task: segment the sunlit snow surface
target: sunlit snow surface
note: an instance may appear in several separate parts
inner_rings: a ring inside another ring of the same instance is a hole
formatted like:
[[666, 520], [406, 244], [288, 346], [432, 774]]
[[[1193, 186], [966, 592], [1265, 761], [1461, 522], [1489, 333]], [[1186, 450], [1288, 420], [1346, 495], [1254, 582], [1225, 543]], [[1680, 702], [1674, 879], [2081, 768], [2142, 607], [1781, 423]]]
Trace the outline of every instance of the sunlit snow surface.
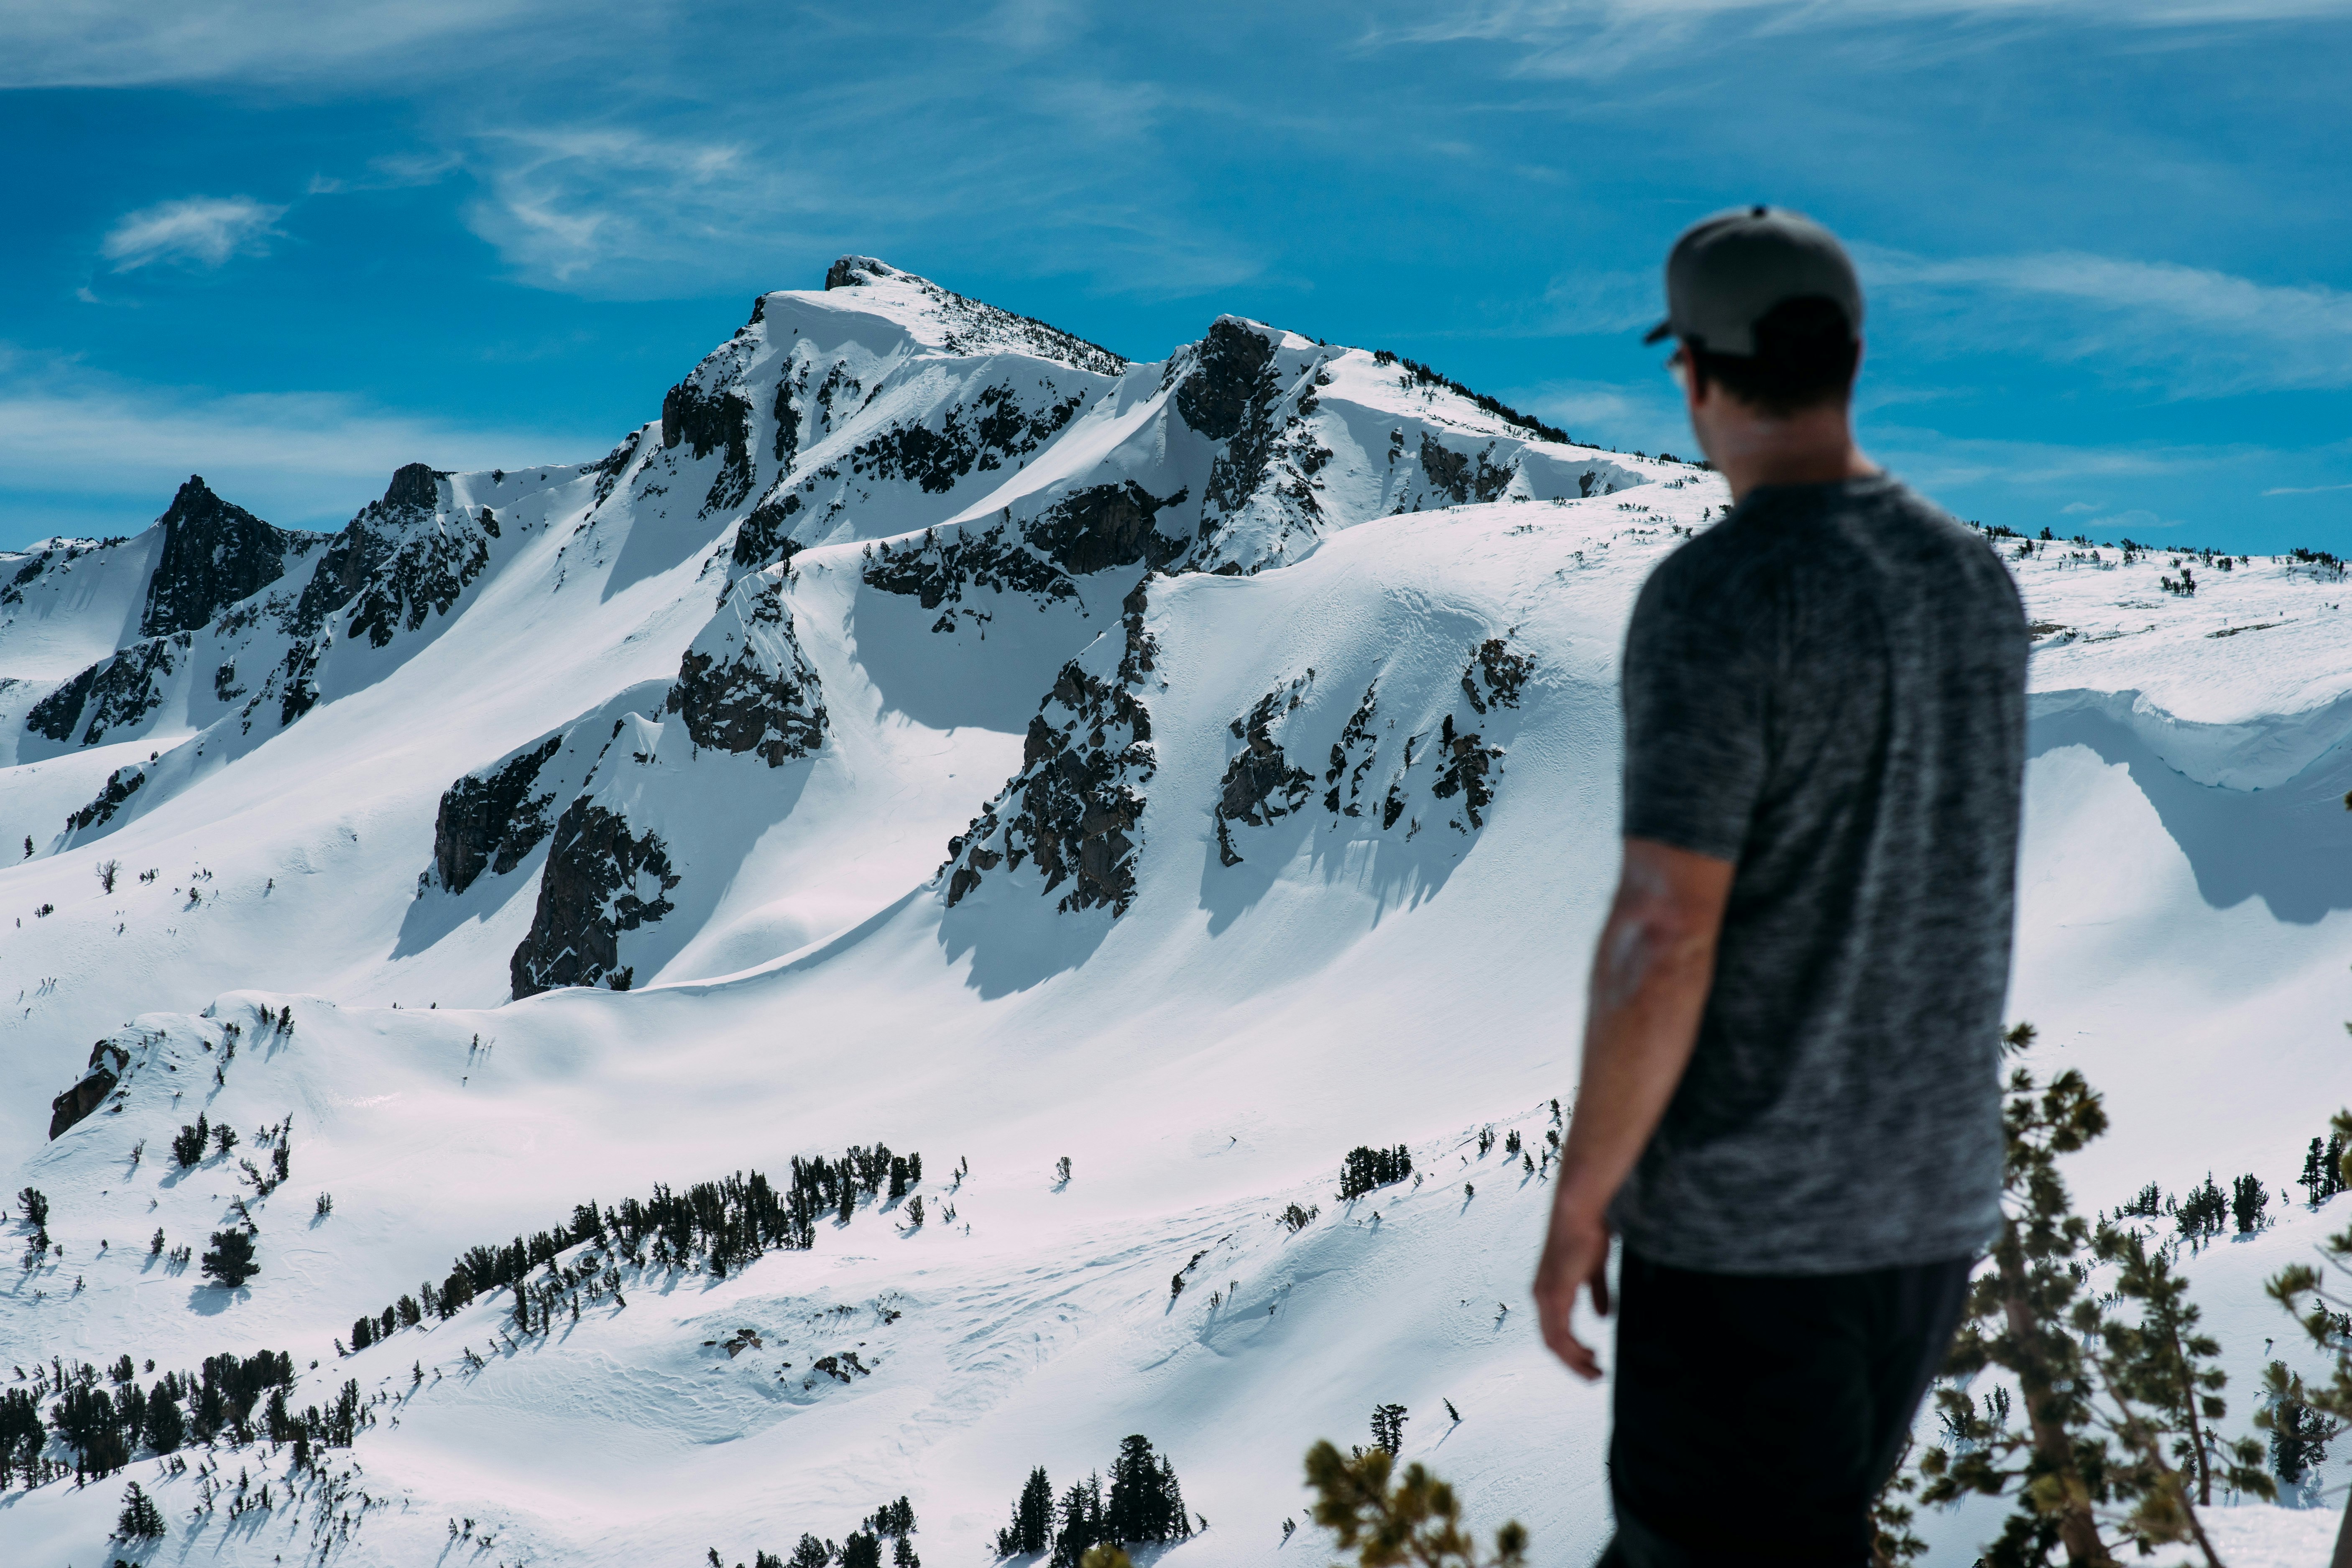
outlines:
[[[950, 910], [933, 874], [1023, 759], [1023, 729], [1066, 658], [1116, 661], [1131, 568], [1045, 611], [1007, 597], [982, 639], [860, 581], [866, 529], [803, 549], [776, 589], [824, 690], [829, 738], [806, 762], [694, 754], [657, 701], [726, 586], [725, 537], [579, 542], [592, 479], [552, 472], [546, 511], [423, 645], [221, 765], [190, 756], [176, 792], [105, 837], [0, 870], [6, 1188], [41, 1187], [63, 1256], [0, 1279], [0, 1365], [153, 1357], [161, 1368], [268, 1346], [318, 1363], [289, 1403], [325, 1405], [347, 1376], [387, 1400], [340, 1466], [378, 1500], [333, 1562], [742, 1563], [909, 1496], [927, 1563], [981, 1563], [1030, 1468], [1077, 1480], [1138, 1430], [1172, 1457], [1207, 1530], [1166, 1555], [1176, 1563], [1320, 1562], [1297, 1464], [1315, 1437], [1361, 1443], [1374, 1403], [1408, 1405], [1405, 1449], [1458, 1483], [1475, 1520], [1527, 1522], [1542, 1562], [1584, 1563], [1604, 1541], [1607, 1391], [1572, 1382], [1538, 1345], [1525, 1289], [1549, 1189], [1472, 1141], [1482, 1124], [1541, 1142], [1573, 1088], [1585, 956], [1615, 868], [1616, 664], [1625, 614], [1644, 574], [1727, 499], [1712, 475], [1622, 457], [1617, 493], [1404, 512], [1357, 506], [1251, 574], [1159, 577], [1148, 588], [1151, 747], [1131, 906], [1060, 913], [1032, 871], [996, 870]], [[2106, 1094], [2116, 1129], [2069, 1167], [2084, 1207], [2249, 1170], [2283, 1187], [2352, 1081], [2344, 1059], [2352, 703], [2352, 587], [2266, 561], [2166, 594], [2172, 555], [2108, 569], [2056, 547], [2014, 566], [2039, 628], [2014, 1016], [2042, 1027], [2041, 1064], [2081, 1066]], [[635, 948], [635, 991], [566, 990], [509, 1004], [507, 959], [532, 920], [538, 860], [456, 895], [420, 887], [440, 794], [455, 778], [642, 684], [647, 750], [625, 775], [690, 872]], [[927, 1224], [874, 1209], [723, 1280], [649, 1271], [544, 1339], [502, 1346], [505, 1295], [342, 1360], [332, 1342], [470, 1247], [549, 1227], [597, 1203], [877, 1140], [925, 1155]], [[0, 1557], [33, 1564], [102, 1563], [125, 1479], [153, 1487], [173, 1533], [143, 1561], [266, 1563], [311, 1546], [314, 1509], [193, 1519], [194, 1484], [145, 1460], [87, 1491], [54, 1484], [0, 1505]], [[291, 1182], [256, 1203], [263, 1273], [232, 1295], [148, 1255], [152, 1230], [199, 1247], [239, 1191], [233, 1157], [173, 1173], [164, 1145], [197, 1108], [247, 1132], [292, 1116]], [[2231, 1430], [2244, 1429], [2265, 1348], [2296, 1361], [2295, 1333], [2259, 1282], [2342, 1220], [2341, 1205], [2209, 1249], [2189, 1266], [2231, 1371]], [[1428, 736], [1472, 719], [1462, 679], [1492, 637], [1532, 661], [1520, 701], [1475, 720], [1496, 760], [1483, 826], [1430, 791]], [[1274, 694], [1285, 755], [1313, 776], [1307, 804], [1218, 847], [1214, 812], [1244, 716]], [[42, 841], [125, 760], [70, 750], [0, 773], [0, 829]], [[2234, 1565], [2322, 1563], [2335, 1521], [2326, 1510], [2221, 1507], [2211, 1528]], [[1397, 822], [1325, 809], [1328, 753], [1372, 687], [1370, 793], [1403, 780]], [[142, 1052], [121, 1101], [45, 1144], [49, 1103], [105, 1036]], [[1348, 1148], [1404, 1142], [1425, 1179], [1343, 1205], [1333, 1184]], [[1993, 1512], [1927, 1516], [1937, 1563], [1968, 1563]], [[24, 674], [54, 684], [81, 654], [64, 629], [45, 635]], [[813, 1358], [860, 1345], [872, 1377], [806, 1384]], [[224, 1478], [282, 1474], [286, 1455], [224, 1454]], [[1106, 405], [1096, 454], [1132, 437], [1134, 417]], [[258, 1009], [292, 1005], [291, 1040], [257, 1029]], [[747, 1326], [765, 1343], [737, 1357], [708, 1344]], [[1296, 1237], [1273, 1217], [1293, 1201], [1322, 1213]], [[1010, 501], [978, 490], [949, 510], [984, 517]], [[244, 1031], [223, 1086], [214, 1082], [227, 1023]]]

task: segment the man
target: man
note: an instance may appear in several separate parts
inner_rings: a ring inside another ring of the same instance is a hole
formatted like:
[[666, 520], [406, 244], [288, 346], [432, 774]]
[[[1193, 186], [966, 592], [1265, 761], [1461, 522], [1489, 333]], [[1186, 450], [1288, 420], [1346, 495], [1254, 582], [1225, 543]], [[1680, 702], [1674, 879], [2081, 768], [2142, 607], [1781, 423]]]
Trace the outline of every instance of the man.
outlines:
[[1711, 217], [1680, 237], [1665, 268], [1673, 361], [1696, 437], [1734, 498], [1729, 515], [1662, 562], [1641, 593], [1624, 645], [1624, 865], [1592, 966], [1580, 1087], [1535, 1288], [1546, 1343], [1584, 1378], [1601, 1371], [1570, 1320], [1580, 1287], [1605, 1315], [1611, 1234], [1622, 1237], [1610, 1478], [1618, 1527], [1607, 1563], [1627, 1568], [1869, 1562], [1869, 1505], [1895, 1467], [1958, 1320], [1972, 1262], [1997, 1229], [2002, 1153], [1996, 1068], [2010, 955], [2024, 735], [2025, 625], [2014, 586], [1990, 545], [1874, 468], [1855, 447], [1849, 413], [1864, 307], [1853, 265], [1827, 230], [1796, 214], [1760, 206]]

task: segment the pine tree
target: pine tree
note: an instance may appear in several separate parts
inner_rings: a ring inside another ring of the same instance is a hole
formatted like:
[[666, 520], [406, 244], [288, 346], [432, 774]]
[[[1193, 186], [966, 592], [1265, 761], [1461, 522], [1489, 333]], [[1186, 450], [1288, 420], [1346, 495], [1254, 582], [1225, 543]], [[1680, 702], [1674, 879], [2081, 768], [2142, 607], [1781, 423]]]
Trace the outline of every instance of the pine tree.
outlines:
[[[2003, 1218], [1991, 1255], [1994, 1267], [1974, 1279], [1947, 1370], [1964, 1380], [1991, 1364], [2015, 1374], [2024, 1396], [2025, 1432], [1989, 1423], [1962, 1391], [1948, 1386], [1937, 1391], [1948, 1429], [1961, 1434], [1969, 1447], [1957, 1456], [1937, 1446], [1923, 1457], [1924, 1500], [1940, 1505], [1969, 1492], [1998, 1496], [2014, 1488], [2018, 1503], [1985, 1559], [1990, 1568], [2025, 1568], [2059, 1545], [2072, 1564], [2100, 1564], [2108, 1560], [2092, 1509], [2099, 1455], [2087, 1429], [2090, 1368], [2067, 1320], [2080, 1291], [2090, 1227], [2076, 1215], [2056, 1165], [2056, 1156], [2077, 1151], [2107, 1129], [2104, 1107], [2079, 1073], [2068, 1069], [2043, 1088], [2022, 1068], [2014, 1069], [2006, 1087]], [[2035, 1037], [2031, 1025], [2019, 1025], [2003, 1037], [2009, 1052], [2023, 1051]]]
[[1186, 1538], [1191, 1532], [1171, 1465], [1163, 1458], [1155, 1458], [1151, 1442], [1138, 1433], [1124, 1438], [1111, 1468], [1111, 1482], [1099, 1539], [1122, 1544], [1158, 1543]]
[[117, 1538], [128, 1541], [150, 1541], [160, 1539], [165, 1532], [165, 1524], [158, 1507], [138, 1483], [132, 1482], [128, 1486], [114, 1533]]
[[827, 1568], [837, 1552], [834, 1543], [804, 1532], [796, 1546], [789, 1561], [788, 1568]]
[[2271, 1468], [2279, 1481], [2291, 1488], [2299, 1486], [2327, 1457], [2327, 1445], [2344, 1431], [2345, 1423], [2311, 1403], [2301, 1376], [2291, 1372], [2283, 1362], [2273, 1360], [2267, 1367], [2265, 1394], [2254, 1416], [2256, 1426], [2268, 1432]]
[[2248, 1173], [2234, 1179], [2230, 1205], [2237, 1232], [2243, 1235], [2263, 1229], [2269, 1196], [2268, 1191], [2257, 1176]]
[[2195, 1508], [2210, 1506], [2215, 1469], [2231, 1488], [2268, 1499], [2274, 1492], [2255, 1439], [2223, 1442], [2210, 1426], [2227, 1413], [2220, 1393], [2227, 1378], [2212, 1363], [2221, 1350], [2216, 1340], [2199, 1331], [2200, 1310], [2187, 1299], [2187, 1283], [2162, 1251], [2150, 1253], [2139, 1234], [2102, 1227], [2095, 1240], [2099, 1260], [2116, 1267], [2116, 1296], [2137, 1308], [2136, 1320], [2105, 1314], [2095, 1299], [2079, 1303], [2074, 1313], [2100, 1381], [2095, 1418], [2116, 1440], [2103, 1467], [2105, 1484], [2116, 1503], [2129, 1505], [2118, 1529], [2141, 1547], [2192, 1541], [2218, 1565]]
[[1087, 1550], [1104, 1539], [1104, 1507], [1099, 1475], [1090, 1475], [1087, 1482], [1074, 1483], [1065, 1494], [1052, 1546], [1052, 1568], [1077, 1568]]
[[172, 1149], [176, 1164], [184, 1168], [191, 1167], [201, 1162], [205, 1148], [210, 1140], [210, 1130], [205, 1115], [201, 1111], [197, 1122], [192, 1125], [184, 1125], [172, 1141]]
[[226, 1288], [236, 1289], [258, 1271], [252, 1237], [243, 1230], [231, 1229], [215, 1233], [210, 1237], [210, 1247], [201, 1260], [201, 1272]]
[[1038, 1553], [1045, 1550], [1049, 1542], [1053, 1518], [1053, 1495], [1046, 1470], [1042, 1466], [1034, 1468], [1013, 1504], [1011, 1522], [996, 1538], [999, 1557]]
[[840, 1568], [880, 1568], [881, 1561], [878, 1538], [868, 1532], [861, 1531], [849, 1536], [842, 1544], [839, 1554]]
[[1403, 1426], [1408, 1418], [1407, 1407], [1393, 1404], [1384, 1404], [1374, 1406], [1370, 1421], [1372, 1446], [1393, 1455], [1401, 1452]]

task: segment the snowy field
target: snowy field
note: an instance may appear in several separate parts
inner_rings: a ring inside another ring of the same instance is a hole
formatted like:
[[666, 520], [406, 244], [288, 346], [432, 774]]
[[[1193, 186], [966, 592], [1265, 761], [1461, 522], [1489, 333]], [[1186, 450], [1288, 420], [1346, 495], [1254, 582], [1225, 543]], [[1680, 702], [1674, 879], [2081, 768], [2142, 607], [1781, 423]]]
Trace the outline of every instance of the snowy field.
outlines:
[[[51, 1253], [0, 1279], [0, 1376], [131, 1356], [138, 1383], [226, 1352], [289, 1353], [295, 1413], [358, 1384], [361, 1430], [302, 1479], [287, 1444], [219, 1445], [0, 1495], [0, 1558], [18, 1563], [740, 1563], [849, 1531], [904, 1494], [927, 1562], [982, 1564], [1034, 1466], [1064, 1489], [1139, 1431], [1173, 1461], [1201, 1528], [1160, 1560], [1187, 1566], [1323, 1560], [1299, 1477], [1311, 1441], [1362, 1442], [1376, 1403], [1407, 1407], [1403, 1451], [1456, 1481], [1475, 1521], [1522, 1520], [1541, 1563], [1585, 1564], [1606, 1540], [1606, 1402], [1541, 1352], [1526, 1289], [1549, 1192], [1536, 1162], [1573, 1091], [1585, 958], [1615, 870], [1618, 643], [1643, 577], [1727, 500], [1716, 476], [1678, 462], [1566, 446], [1396, 362], [1227, 319], [1162, 364], [1136, 365], [877, 265], [833, 289], [774, 296], [603, 464], [404, 479], [333, 542], [235, 534], [272, 562], [159, 619], [161, 536], [0, 558], [3, 870], [0, 1148], [50, 1205]], [[2039, 1066], [2079, 1066], [2105, 1094], [2116, 1129], [2067, 1167], [2083, 1209], [2252, 1171], [2279, 1192], [2273, 1226], [2188, 1260], [2230, 1374], [2228, 1431], [2245, 1432], [2267, 1359], [2316, 1368], [2260, 1282], [2345, 1218], [2285, 1202], [2308, 1141], [2352, 1095], [2344, 1046], [2352, 882], [2352, 588], [2326, 565], [1999, 541], [2034, 619], [2033, 731], [2012, 1016], [2040, 1026]], [[590, 1237], [531, 1266], [543, 1315], [524, 1330], [503, 1287], [352, 1352], [355, 1320], [441, 1288], [456, 1259], [636, 1198], [878, 1142], [922, 1156], [921, 1180], [815, 1217], [811, 1243], [713, 1269]], [[2210, 1529], [2236, 1568], [2325, 1563], [2349, 1455], [2314, 1507], [2216, 1506]], [[261, 1271], [231, 1292], [173, 1254], [249, 1216]], [[1335, 1184], [1350, 1148], [1406, 1145], [1415, 1178], [1343, 1202]], [[171, 1530], [136, 1552], [106, 1540], [129, 1479], [152, 1490]], [[1935, 1564], [1968, 1565], [1996, 1510], [1925, 1513]], [[169, 1145], [199, 1112], [241, 1140], [181, 1167]], [[50, 1137], [53, 1099], [95, 1065], [87, 1114]]]

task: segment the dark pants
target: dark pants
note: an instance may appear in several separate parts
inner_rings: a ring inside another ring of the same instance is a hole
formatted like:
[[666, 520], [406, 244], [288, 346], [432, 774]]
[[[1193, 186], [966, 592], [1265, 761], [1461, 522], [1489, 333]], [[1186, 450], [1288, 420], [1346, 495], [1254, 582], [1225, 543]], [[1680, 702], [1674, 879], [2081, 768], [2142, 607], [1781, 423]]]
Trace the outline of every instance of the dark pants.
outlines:
[[1648, 1261], [1627, 1248], [1622, 1262], [1610, 1482], [1619, 1527], [1603, 1568], [1713, 1568], [1717, 1565], [1799, 1564], [1861, 1568], [1869, 1563], [1868, 1507], [1898, 1462], [1919, 1403], [1939, 1368], [1960, 1318], [1972, 1259], [1822, 1276], [1736, 1276], [1687, 1271]]

